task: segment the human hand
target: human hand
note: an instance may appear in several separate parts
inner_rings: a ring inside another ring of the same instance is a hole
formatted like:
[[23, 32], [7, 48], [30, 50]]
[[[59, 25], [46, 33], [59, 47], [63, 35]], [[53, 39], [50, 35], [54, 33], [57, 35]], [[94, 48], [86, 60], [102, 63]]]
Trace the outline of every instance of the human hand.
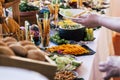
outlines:
[[84, 25], [86, 27], [95, 27], [100, 26], [99, 23], [99, 15], [95, 14], [88, 14], [90, 15], [80, 16], [79, 19], [72, 19], [72, 21], [73, 21], [80, 24]]
[[104, 62], [100, 63], [99, 66], [99, 70], [102, 72], [106, 72], [106, 77], [105, 75], [104, 80], [108, 80], [112, 77], [120, 77], [120, 57], [116, 56], [111, 56], [109, 57], [108, 58], [106, 62]]

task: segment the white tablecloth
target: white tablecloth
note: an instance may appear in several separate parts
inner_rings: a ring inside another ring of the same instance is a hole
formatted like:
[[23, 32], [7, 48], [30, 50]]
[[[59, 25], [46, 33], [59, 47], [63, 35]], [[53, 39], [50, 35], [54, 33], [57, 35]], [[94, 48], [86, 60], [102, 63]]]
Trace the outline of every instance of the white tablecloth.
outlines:
[[33, 71], [20, 68], [10, 67], [0, 66], [0, 80], [48, 80], [46, 77], [39, 73]]

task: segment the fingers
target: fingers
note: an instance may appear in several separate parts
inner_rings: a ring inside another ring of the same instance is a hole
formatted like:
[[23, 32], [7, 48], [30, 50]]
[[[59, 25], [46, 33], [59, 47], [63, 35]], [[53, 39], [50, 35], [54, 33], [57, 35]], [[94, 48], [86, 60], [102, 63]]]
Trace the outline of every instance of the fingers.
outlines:
[[99, 65], [99, 70], [102, 72], [106, 72], [108, 68], [107, 63], [105, 62], [101, 62]]
[[80, 17], [76, 19], [72, 19], [73, 22], [80, 23], [78, 24], [84, 23], [84, 21], [86, 17], [87, 16], [78, 16]]
[[81, 18], [77, 19], [72, 19], [73, 22], [79, 23], [79, 24], [83, 22], [83, 19], [79, 19]]
[[79, 18], [83, 19], [87, 17], [88, 16], [79, 16]]
[[111, 70], [107, 72], [105, 78], [104, 76], [104, 80], [109, 80], [111, 78], [112, 74], [112, 70]]
[[108, 70], [110, 71], [106, 72], [106, 76], [103, 78], [106, 80], [108, 80], [112, 77], [120, 77], [119, 73], [119, 69], [115, 67], [110, 69]]

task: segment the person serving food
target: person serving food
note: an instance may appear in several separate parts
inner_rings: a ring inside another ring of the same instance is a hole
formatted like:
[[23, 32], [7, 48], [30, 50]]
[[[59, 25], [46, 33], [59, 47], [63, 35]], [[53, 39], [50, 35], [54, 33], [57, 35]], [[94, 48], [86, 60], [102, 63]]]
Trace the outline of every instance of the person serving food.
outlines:
[[[105, 16], [94, 14], [89, 14], [87, 15], [78, 17], [80, 18], [75, 19], [75, 18], [71, 20], [77, 23], [81, 24], [87, 27], [91, 27], [93, 28], [99, 26], [103, 26], [114, 31], [119, 32], [120, 32], [120, 17], [111, 17]], [[99, 70], [102, 72], [106, 72], [106, 77], [105, 75], [104, 80], [108, 80], [112, 77], [120, 77], [120, 64], [119, 66], [120, 62], [120, 56], [109, 56], [107, 61], [105, 62], [100, 63], [99, 66]]]

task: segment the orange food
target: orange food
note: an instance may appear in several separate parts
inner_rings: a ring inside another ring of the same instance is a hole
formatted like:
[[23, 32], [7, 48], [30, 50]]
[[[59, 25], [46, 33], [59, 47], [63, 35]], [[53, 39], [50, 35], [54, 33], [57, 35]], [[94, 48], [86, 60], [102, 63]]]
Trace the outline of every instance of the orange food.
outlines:
[[88, 54], [90, 52], [88, 50], [79, 45], [75, 44], [62, 44], [64, 45], [55, 46], [47, 49], [47, 51], [52, 52], [52, 53], [57, 51], [61, 51], [63, 54], [70, 54], [75, 55]]

